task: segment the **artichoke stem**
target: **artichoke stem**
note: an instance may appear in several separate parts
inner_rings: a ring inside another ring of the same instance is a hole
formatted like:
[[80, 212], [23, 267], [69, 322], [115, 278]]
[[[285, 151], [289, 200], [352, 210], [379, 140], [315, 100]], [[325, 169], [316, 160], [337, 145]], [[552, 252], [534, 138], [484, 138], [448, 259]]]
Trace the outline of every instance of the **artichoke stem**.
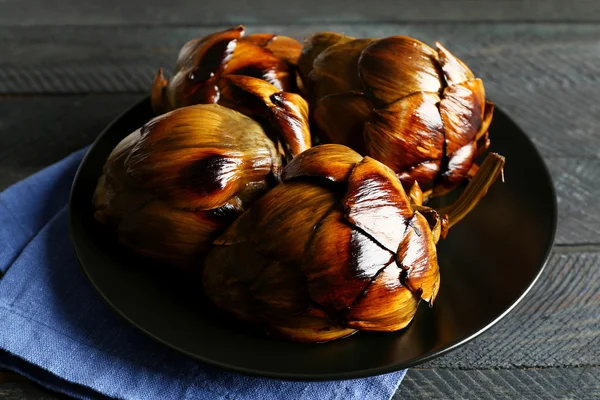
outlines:
[[477, 204], [485, 195], [489, 188], [503, 171], [505, 161], [504, 157], [496, 153], [490, 153], [479, 168], [475, 176], [471, 181], [457, 200], [452, 204], [437, 210], [440, 215], [448, 214], [448, 228], [450, 228], [462, 220]]

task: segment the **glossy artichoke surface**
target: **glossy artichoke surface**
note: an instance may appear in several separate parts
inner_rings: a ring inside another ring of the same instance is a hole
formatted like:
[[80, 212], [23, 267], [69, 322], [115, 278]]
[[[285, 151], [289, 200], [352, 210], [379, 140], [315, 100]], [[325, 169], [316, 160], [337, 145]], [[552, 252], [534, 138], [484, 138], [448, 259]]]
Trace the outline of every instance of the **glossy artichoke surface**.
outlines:
[[165, 79], [161, 68], [157, 74], [151, 92], [152, 106], [158, 114], [188, 105], [220, 103], [224, 84], [222, 78], [229, 75], [241, 75], [259, 78], [273, 85], [278, 91], [293, 92], [297, 91], [297, 80], [296, 65], [302, 46], [297, 40], [288, 37], [274, 34], [262, 33], [245, 36], [245, 28], [241, 25], [231, 29], [215, 33], [200, 39], [191, 40], [182, 47], [177, 60], [174, 73], [170, 80]]
[[[297, 341], [322, 342], [344, 337], [358, 330], [394, 331], [404, 328], [413, 318], [421, 299], [432, 305], [440, 287], [440, 276], [435, 245], [448, 228], [448, 217], [420, 204], [422, 194], [417, 184], [407, 195], [397, 176], [390, 168], [370, 157], [364, 157], [345, 146], [330, 144], [314, 147], [301, 154], [285, 167], [282, 176], [283, 182], [264, 195], [214, 242], [216, 246], [206, 258], [203, 274], [205, 293], [216, 306], [243, 321], [263, 325], [270, 334]], [[498, 170], [494, 170], [491, 182], [496, 178]]]
[[245, 210], [248, 204], [272, 186], [281, 168], [281, 158], [274, 144], [257, 122], [237, 112], [218, 105], [199, 105], [179, 109], [157, 117], [123, 139], [108, 157], [94, 194], [93, 202], [96, 219], [114, 230], [120, 242], [139, 254], [158, 261], [185, 268], [198, 268], [216, 236], [231, 223]]
[[309, 127], [309, 114], [307, 102], [298, 94], [281, 91], [273, 85], [262, 79], [239, 75], [230, 75], [221, 79], [221, 99], [220, 104], [244, 114], [261, 123], [269, 136], [276, 144], [281, 154], [289, 160], [311, 147], [311, 135]]
[[[188, 42], [180, 51], [172, 79], [167, 80], [160, 69], [151, 90], [151, 105], [158, 116], [122, 140], [108, 157], [93, 197], [94, 217], [114, 232], [118, 241], [140, 255], [171, 266], [202, 271], [204, 293], [217, 308], [242, 321], [264, 327], [269, 334], [300, 342], [326, 342], [361, 331], [397, 331], [409, 325], [422, 301], [432, 306], [441, 287], [436, 243], [480, 201], [502, 170], [504, 159], [492, 152], [479, 168], [474, 160], [490, 147], [488, 132], [494, 106], [486, 100], [483, 84], [465, 64], [436, 42], [436, 50], [405, 35], [378, 39], [358, 39], [326, 31], [309, 37], [303, 46], [293, 38], [271, 34], [246, 35], [243, 25]], [[438, 211], [423, 204], [429, 197], [443, 195], [469, 178], [470, 183], [454, 203]], [[326, 144], [311, 148], [311, 136]]]
[[468, 67], [440, 44], [436, 42], [436, 50], [417, 40], [406, 36], [395, 36], [379, 39], [357, 39], [332, 32], [321, 32], [307, 38], [298, 63], [315, 123], [318, 128], [317, 133], [325, 143], [344, 144], [389, 166], [408, 189], [416, 181], [427, 194], [440, 195], [454, 188], [475, 172], [474, 159], [489, 147], [488, 128], [492, 120], [493, 104], [486, 100], [482, 81], [476, 78]]

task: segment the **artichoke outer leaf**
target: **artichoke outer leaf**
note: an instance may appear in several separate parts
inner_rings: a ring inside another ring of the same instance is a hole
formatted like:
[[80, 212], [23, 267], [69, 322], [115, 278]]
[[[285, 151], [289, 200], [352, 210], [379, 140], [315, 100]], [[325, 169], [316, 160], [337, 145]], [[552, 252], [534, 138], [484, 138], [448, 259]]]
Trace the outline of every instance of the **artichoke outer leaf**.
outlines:
[[391, 169], [370, 157], [364, 157], [362, 161], [356, 165], [349, 178], [347, 191], [343, 201], [345, 207], [347, 220], [370, 235], [384, 247], [392, 252], [396, 251], [405, 233], [407, 221], [413, 216], [410, 202], [399, 180]]
[[[446, 154], [450, 156], [459, 149], [475, 140], [484, 120], [484, 114], [486, 106], [484, 86], [480, 78], [460, 84], [451, 86], [445, 88], [439, 106], [440, 113], [444, 126], [446, 138]], [[486, 119], [486, 123], [491, 122], [491, 116]]]
[[313, 68], [308, 78], [308, 85], [312, 88], [308, 103], [312, 104], [313, 100], [329, 95], [362, 90], [362, 86], [358, 72], [358, 61], [364, 48], [369, 44], [373, 42], [373, 39], [355, 39], [344, 43], [333, 45], [321, 53], [314, 61]]
[[[279, 35], [275, 35], [263, 47], [269, 50], [278, 58], [284, 60], [291, 65], [297, 65], [302, 49], [302, 44], [296, 40], [287, 36]], [[254, 35], [250, 35], [249, 38]]]
[[[424, 162], [439, 164], [443, 156], [444, 140], [444, 128], [437, 105], [441, 98], [435, 93], [418, 92], [401, 99], [389, 105], [382, 109], [376, 110], [371, 120], [366, 123], [364, 131], [364, 138], [367, 154], [388, 166], [395, 171], [405, 171]], [[430, 170], [430, 174], [422, 177], [417, 181], [424, 186], [435, 177], [435, 170]]]
[[355, 165], [362, 160], [362, 156], [348, 147], [337, 144], [324, 144], [309, 149], [302, 153], [287, 164], [282, 173], [282, 180], [287, 181], [302, 177], [320, 177], [335, 182], [346, 183]]
[[420, 212], [416, 211], [414, 216], [409, 223], [409, 227], [398, 249], [397, 256], [397, 264], [404, 270], [403, 279], [403, 284], [425, 301], [432, 305], [437, 295], [440, 285], [440, 276], [434, 235], [427, 220]]
[[302, 80], [305, 82], [313, 68], [314, 61], [321, 53], [330, 47], [337, 44], [342, 44], [355, 39], [355, 38], [332, 32], [319, 32], [307, 37], [304, 42], [298, 61], [298, 67]]
[[301, 266], [303, 272], [305, 276], [311, 298], [326, 310], [341, 310], [349, 307], [364, 290], [378, 271], [393, 261], [394, 255], [345, 220], [342, 210], [334, 209], [320, 222], [311, 241]]
[[347, 326], [363, 330], [386, 331], [397, 331], [407, 326], [413, 318], [418, 308], [419, 298], [410, 290], [402, 285], [400, 278], [402, 271], [395, 263], [391, 263], [379, 272], [364, 292], [344, 313], [347, 322]]
[[363, 50], [358, 63], [358, 71], [364, 90], [371, 95], [378, 107], [389, 104], [413, 93], [422, 91], [434, 93], [440, 93], [443, 83], [438, 68], [437, 53], [425, 44], [415, 39], [404, 36], [393, 36], [375, 41]]
[[245, 75], [262, 79], [273, 85], [280, 91], [287, 91], [293, 89], [287, 86], [285, 82], [289, 79], [289, 67], [285, 61], [278, 58], [269, 50], [257, 46], [252, 43], [245, 40], [238, 40], [234, 50], [226, 60], [223, 69], [223, 74], [228, 74]]
[[271, 173], [274, 167], [276, 150], [258, 123], [232, 110], [216, 105], [196, 105], [175, 110], [156, 118], [142, 127], [139, 139], [132, 148], [124, 164], [128, 177], [137, 188], [150, 191], [176, 207], [190, 209], [209, 209], [221, 207], [234, 195], [245, 187], [248, 182], [262, 181]]
[[252, 225], [251, 239], [255, 244], [257, 251], [269, 258], [284, 263], [297, 263], [304, 257], [308, 245], [315, 234], [315, 230], [319, 223], [331, 209], [336, 202], [335, 194], [326, 188], [303, 182], [288, 183], [284, 182], [270, 191], [256, 202], [251, 209], [253, 218]]
[[461, 83], [475, 79], [474, 75], [468, 67], [459, 59], [451, 53], [443, 46], [438, 42], [434, 42], [438, 51], [438, 56], [442, 69], [444, 72], [445, 79], [448, 85], [461, 84]]
[[347, 93], [331, 94], [319, 99], [316, 104], [313, 114], [314, 119], [316, 123], [328, 142], [345, 145], [354, 149], [360, 153], [365, 153], [365, 145], [363, 137], [363, 132], [365, 123], [371, 116], [372, 110], [365, 96], [362, 92], [345, 92]]

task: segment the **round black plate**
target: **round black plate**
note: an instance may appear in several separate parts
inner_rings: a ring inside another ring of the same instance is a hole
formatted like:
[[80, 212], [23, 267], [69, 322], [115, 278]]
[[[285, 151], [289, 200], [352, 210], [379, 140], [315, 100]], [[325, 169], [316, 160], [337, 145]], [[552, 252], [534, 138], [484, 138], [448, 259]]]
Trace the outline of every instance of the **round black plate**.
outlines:
[[92, 284], [106, 301], [129, 322], [159, 341], [196, 359], [225, 368], [248, 374], [287, 379], [329, 380], [362, 377], [394, 371], [424, 362], [458, 347], [479, 335], [507, 314], [522, 298], [540, 275], [552, 245], [556, 223], [556, 201], [552, 182], [546, 167], [531, 141], [501, 110], [496, 110], [491, 130], [492, 150], [506, 156], [505, 183], [496, 182], [478, 207], [462, 222], [452, 229], [447, 239], [439, 244], [439, 262], [441, 270], [441, 290], [433, 308], [422, 305], [412, 323], [403, 331], [392, 333], [360, 332], [348, 338], [325, 344], [297, 344], [269, 338], [223, 320], [190, 293], [199, 293], [197, 281], [167, 274], [130, 255], [112, 241], [93, 220], [91, 201], [94, 188], [107, 156], [117, 143], [152, 117], [149, 101], [144, 100], [120, 116], [99, 136], [86, 155], [75, 178], [70, 201], [70, 220], [72, 241], [79, 261]]

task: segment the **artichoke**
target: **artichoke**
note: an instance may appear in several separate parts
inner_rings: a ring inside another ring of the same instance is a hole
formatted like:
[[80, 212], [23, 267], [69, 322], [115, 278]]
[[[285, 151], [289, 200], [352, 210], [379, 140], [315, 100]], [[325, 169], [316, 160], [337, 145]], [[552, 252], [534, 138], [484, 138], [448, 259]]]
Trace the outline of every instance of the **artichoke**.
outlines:
[[154, 260], [183, 268], [198, 268], [215, 238], [227, 227], [258, 197], [279, 181], [283, 161], [282, 154], [292, 157], [310, 147], [306, 102], [297, 95], [278, 91], [272, 84], [257, 78], [232, 76], [227, 78], [227, 92], [239, 96], [236, 106], [249, 114], [256, 110], [258, 121], [263, 117], [272, 122], [266, 131], [257, 121], [229, 108], [214, 104], [183, 107], [155, 118], [122, 140], [108, 157], [94, 194], [93, 203], [96, 219], [110, 227], [116, 234], [120, 242], [137, 253]]
[[488, 128], [492, 119], [494, 105], [486, 99], [482, 81], [476, 78], [466, 65], [437, 42], [437, 51], [423, 43], [410, 37], [396, 36], [379, 39], [358, 39], [334, 33], [316, 33], [307, 39], [298, 62], [299, 71], [306, 87], [308, 99], [321, 142], [344, 144], [385, 164], [393, 170], [407, 189], [416, 181], [427, 194], [440, 195], [449, 191], [476, 172], [475, 158], [489, 147]]
[[494, 154], [489, 155], [476, 176], [456, 202], [441, 214], [422, 204], [423, 194], [416, 182], [407, 194], [394, 171], [371, 157], [365, 157], [342, 145], [329, 144], [313, 147], [291, 161], [283, 170], [281, 183], [259, 199], [220, 236], [205, 260], [203, 279], [205, 294], [218, 308], [243, 321], [264, 326], [269, 334], [302, 342], [324, 342], [347, 336], [359, 330], [395, 331], [403, 328], [414, 318], [420, 299], [432, 305], [440, 287], [440, 274], [437, 261], [436, 244], [448, 229], [472, 209], [498, 175], [503, 165], [503, 158]]
[[230, 75], [244, 75], [262, 79], [272, 84], [278, 91], [293, 92], [297, 90], [297, 78], [296, 65], [302, 46], [299, 42], [289, 37], [264, 33], [250, 35], [244, 38], [245, 28], [241, 25], [234, 28], [213, 34], [201, 39], [192, 40], [185, 44], [179, 54], [173, 76], [169, 82], [164, 78], [162, 67], [158, 72], [151, 91], [151, 99], [154, 110], [159, 114], [181, 107], [197, 104], [220, 103], [223, 82], [221, 78]]

